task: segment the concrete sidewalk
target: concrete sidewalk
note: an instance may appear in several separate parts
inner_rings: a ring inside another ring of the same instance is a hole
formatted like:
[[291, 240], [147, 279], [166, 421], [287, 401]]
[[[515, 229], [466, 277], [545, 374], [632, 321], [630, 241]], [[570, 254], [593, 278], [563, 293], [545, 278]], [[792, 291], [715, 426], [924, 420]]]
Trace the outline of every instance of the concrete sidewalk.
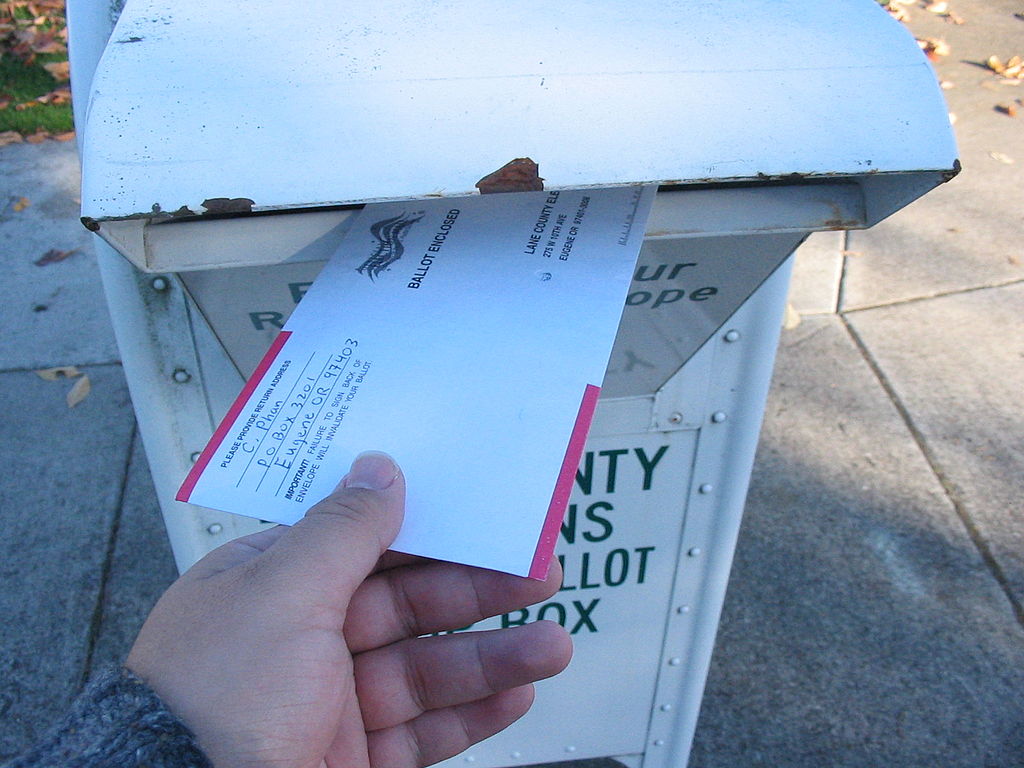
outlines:
[[[958, 178], [869, 232], [816, 235], [802, 250], [792, 302], [801, 313], [800, 323], [785, 332], [691, 763], [702, 768], [745, 766], [1024, 766], [1024, 222], [1024, 122], [995, 109], [1024, 95], [977, 64], [992, 55], [1024, 54], [1024, 8], [1015, 0], [959, 0], [952, 7], [967, 23], [958, 26], [910, 5], [911, 25], [919, 36], [946, 38], [953, 52], [936, 66], [957, 121], [964, 172]], [[0, 237], [6, 277], [0, 285], [0, 401], [3, 405], [0, 572], [0, 761], [23, 748], [56, 718], [97, 665], [122, 659], [144, 615], [175, 574], [135, 423], [86, 232], [78, 220], [75, 146], [49, 143], [0, 148]], [[64, 400], [72, 381], [43, 381], [32, 370], [74, 364], [90, 377], [91, 394], [71, 410]], [[81, 249], [62, 261], [39, 267], [32, 263], [47, 251]]]
[[945, 38], [952, 50], [936, 67], [955, 118], [964, 171], [958, 178], [871, 230], [847, 235], [835, 297], [837, 313], [809, 316], [784, 334], [734, 567], [691, 760], [691, 766], [1024, 766], [1024, 381], [1024, 124], [996, 109], [1024, 95], [1021, 88], [1002, 83], [978, 63], [1023, 52], [1024, 32], [1020, 3], [960, 1], [949, 5], [966, 22], [959, 26], [909, 3], [910, 25], [918, 37]]

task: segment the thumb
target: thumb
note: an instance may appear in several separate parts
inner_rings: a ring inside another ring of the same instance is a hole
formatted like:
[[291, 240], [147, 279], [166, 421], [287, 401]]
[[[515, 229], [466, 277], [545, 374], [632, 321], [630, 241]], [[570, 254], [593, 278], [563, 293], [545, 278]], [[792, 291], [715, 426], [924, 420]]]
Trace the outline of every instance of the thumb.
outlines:
[[348, 473], [329, 496], [308, 510], [304, 518], [287, 530], [267, 553], [304, 582], [306, 591], [322, 584], [335, 598], [350, 596], [371, 571], [379, 558], [397, 536], [404, 515], [405, 481], [402, 472], [390, 456], [379, 452], [365, 452], [356, 457]]

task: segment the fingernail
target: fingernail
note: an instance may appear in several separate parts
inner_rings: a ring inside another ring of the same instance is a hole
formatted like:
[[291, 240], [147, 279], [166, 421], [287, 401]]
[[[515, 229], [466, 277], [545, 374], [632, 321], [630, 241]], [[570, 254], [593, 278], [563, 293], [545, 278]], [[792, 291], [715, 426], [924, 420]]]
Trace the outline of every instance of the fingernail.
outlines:
[[375, 490], [383, 490], [391, 486], [397, 478], [399, 473], [398, 467], [392, 458], [383, 452], [373, 451], [367, 451], [357, 456], [352, 465], [349, 472], [341, 482], [341, 486], [347, 488], [361, 488]]

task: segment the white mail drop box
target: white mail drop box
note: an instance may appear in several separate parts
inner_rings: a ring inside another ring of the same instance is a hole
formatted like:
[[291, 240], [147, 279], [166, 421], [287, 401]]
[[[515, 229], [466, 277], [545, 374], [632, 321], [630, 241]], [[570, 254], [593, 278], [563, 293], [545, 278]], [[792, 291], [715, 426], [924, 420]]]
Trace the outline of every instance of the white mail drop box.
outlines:
[[370, 202], [479, 195], [478, 182], [515, 159], [529, 158], [540, 170], [517, 181], [550, 190], [656, 183], [655, 202], [558, 545], [566, 579], [552, 600], [460, 631], [552, 618], [573, 633], [577, 654], [568, 672], [541, 685], [535, 710], [513, 727], [449, 762], [453, 765], [511, 766], [610, 756], [626, 766], [682, 766], [687, 760], [742, 512], [783, 313], [793, 250], [813, 231], [869, 227], [957, 173], [957, 155], [940, 89], [916, 41], [873, 0], [696, 0], [688, 3], [640, 2], [323, 2], [312, 19], [269, 1], [128, 0], [114, 27], [106, 4], [69, 0], [73, 80], [83, 168], [83, 222], [96, 233], [105, 286], [142, 434], [176, 560], [182, 569], [222, 542], [260, 527], [258, 522], [173, 501], [176, 490], [255, 365], [345, 232], [351, 214]]

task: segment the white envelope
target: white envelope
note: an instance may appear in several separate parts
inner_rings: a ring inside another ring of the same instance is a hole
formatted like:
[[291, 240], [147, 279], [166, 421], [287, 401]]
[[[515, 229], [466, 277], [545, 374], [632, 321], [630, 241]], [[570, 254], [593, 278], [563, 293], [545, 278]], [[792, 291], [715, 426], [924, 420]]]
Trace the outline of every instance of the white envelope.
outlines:
[[335, 488], [356, 455], [367, 449], [392, 454], [407, 475], [407, 513], [393, 550], [540, 578], [545, 577], [591, 419], [655, 193], [653, 185], [507, 194], [367, 205], [264, 357], [181, 487], [178, 500], [290, 525]]

